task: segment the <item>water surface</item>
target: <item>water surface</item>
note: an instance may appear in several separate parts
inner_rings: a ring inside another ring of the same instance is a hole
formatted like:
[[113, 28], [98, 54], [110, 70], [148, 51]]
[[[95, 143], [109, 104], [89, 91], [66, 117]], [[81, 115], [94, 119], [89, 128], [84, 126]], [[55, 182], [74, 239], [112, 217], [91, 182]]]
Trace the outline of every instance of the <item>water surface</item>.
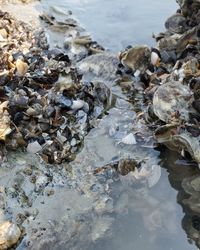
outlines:
[[[106, 48], [115, 51], [119, 51], [128, 45], [142, 44], [153, 45], [154, 41], [151, 34], [160, 32], [164, 30], [164, 23], [168, 17], [174, 13], [178, 6], [174, 0], [139, 0], [141, 1], [133, 0], [67, 0], [63, 1], [59, 0], [55, 4], [65, 9], [72, 10], [75, 16], [77, 16], [81, 23], [92, 35], [98, 42]], [[44, 5], [55, 5], [54, 0], [43, 0]]]
[[[150, 187], [146, 184], [140, 183], [134, 186], [124, 185], [126, 181], [120, 180], [114, 181], [111, 186], [110, 195], [113, 199], [118, 212], [112, 215], [113, 221], [110, 231], [111, 233], [105, 236], [97, 242], [91, 243], [89, 250], [145, 250], [148, 248], [150, 250], [196, 250], [195, 246], [188, 243], [186, 234], [181, 225], [184, 214], [181, 207], [177, 203], [177, 191], [170, 186], [167, 169], [171, 166], [177, 169], [181, 167], [174, 164], [179, 155], [169, 161], [165, 161], [169, 155], [165, 154], [161, 156], [152, 149], [148, 151], [144, 149], [141, 155], [141, 159], [147, 155], [151, 158], [155, 157], [162, 167], [161, 178], [154, 186]], [[172, 0], [142, 0], [138, 1], [134, 0], [59, 0], [55, 2], [54, 0], [43, 0], [41, 3], [46, 10], [52, 5], [55, 5], [66, 11], [70, 9], [91, 36], [106, 48], [115, 52], [119, 51], [130, 44], [147, 44], [154, 47], [155, 43], [152, 37], [152, 33], [157, 33], [164, 30], [164, 21], [177, 10], [177, 4]], [[108, 116], [104, 118], [98, 127], [89, 133], [85, 140], [85, 145], [83, 150], [77, 158], [86, 157], [86, 166], [89, 163], [97, 166], [101, 166], [110, 162], [116, 156], [119, 158], [125, 155], [134, 158], [134, 154], [138, 154], [137, 147], [132, 148], [128, 151], [120, 149], [115, 139], [110, 137], [107, 127], [111, 126], [113, 122], [118, 124], [122, 129], [123, 134], [127, 129], [131, 130], [133, 121], [135, 117], [132, 108], [128, 111], [123, 111], [121, 107], [116, 109], [110, 110]], [[56, 205], [60, 203], [63, 204], [61, 216], [65, 214], [66, 193], [64, 191], [61, 198], [57, 197]], [[85, 168], [76, 170], [83, 173], [83, 179], [85, 172]], [[80, 198], [79, 202], [82, 209], [84, 203]], [[74, 168], [76, 168], [77, 159], [74, 163]], [[65, 196], [65, 204], [61, 199]], [[73, 212], [76, 213], [73, 202]], [[83, 185], [88, 181], [82, 181]]]
[[[123, 210], [115, 218], [112, 228], [112, 232], [110, 236], [104, 238], [92, 246], [90, 250], [144, 250], [148, 248], [150, 250], [193, 250], [197, 248], [193, 245], [189, 245], [185, 231], [182, 229], [181, 222], [184, 215], [181, 208], [176, 202], [177, 192], [170, 185], [168, 180], [167, 165], [162, 170], [161, 178], [158, 183], [152, 187], [142, 186], [138, 189], [125, 186], [119, 181], [113, 184], [111, 192], [115, 202]], [[107, 49], [117, 52], [121, 50], [128, 45], [145, 44], [150, 46], [154, 46], [155, 42], [152, 38], [152, 33], [158, 33], [164, 30], [164, 23], [169, 16], [176, 12], [177, 4], [172, 0], [165, 1], [159, 0], [139, 0], [141, 1], [129, 0], [67, 0], [63, 1], [59, 1], [55, 4], [65, 10], [70, 9], [84, 27], [92, 36], [96, 40]], [[117, 149], [108, 139], [108, 135], [102, 133], [106, 126], [104, 124], [99, 130], [91, 131], [85, 141], [85, 148], [89, 147], [90, 152], [94, 153], [93, 158], [96, 152], [99, 158], [92, 160], [98, 165], [104, 164], [117, 154]], [[46, 8], [54, 4], [54, 0], [44, 0], [42, 5]], [[165, 164], [174, 164], [175, 159], [172, 161]], [[121, 121], [124, 119], [122, 115]], [[107, 119], [109, 120], [109, 114]]]

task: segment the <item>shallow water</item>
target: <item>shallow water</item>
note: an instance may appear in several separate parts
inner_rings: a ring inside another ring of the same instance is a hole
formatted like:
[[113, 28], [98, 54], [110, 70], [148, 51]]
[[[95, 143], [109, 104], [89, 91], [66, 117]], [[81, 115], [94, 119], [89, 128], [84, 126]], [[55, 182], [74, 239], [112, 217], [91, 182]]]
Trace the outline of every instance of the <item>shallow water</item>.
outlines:
[[[174, 164], [176, 157], [172, 161], [166, 162], [162, 171], [160, 180], [154, 186], [150, 188], [145, 185], [137, 189], [133, 187], [125, 185], [122, 180], [113, 183], [111, 190], [111, 196], [119, 209], [119, 214], [114, 215], [114, 221], [111, 228], [111, 235], [102, 239], [89, 248], [94, 249], [115, 250], [142, 250], [147, 248], [151, 250], [192, 250], [197, 248], [188, 243], [186, 234], [182, 228], [181, 223], [183, 216], [182, 208], [177, 204], [176, 200], [177, 192], [170, 186], [166, 169], [168, 164]], [[70, 9], [84, 27], [92, 36], [96, 40], [106, 48], [112, 51], [117, 52], [130, 44], [147, 44], [152, 47], [155, 43], [152, 37], [152, 33], [157, 33], [164, 30], [164, 23], [167, 18], [176, 11], [177, 7], [175, 1], [171, 0], [166, 1], [156, 0], [143, 0], [139, 1], [121, 0], [67, 0], [63, 1], [58, 1], [56, 5], [64, 10]], [[97, 167], [102, 166], [111, 162], [113, 158], [118, 159], [125, 155], [130, 157], [138, 154], [137, 149], [122, 149], [117, 146], [115, 140], [109, 137], [108, 127], [114, 125], [114, 123], [125, 125], [126, 129], [130, 128], [131, 120], [127, 119], [127, 115], [115, 108], [100, 124], [95, 130], [91, 131], [85, 140], [85, 147], [77, 159], [81, 159], [83, 155], [89, 156], [88, 160], [86, 156], [86, 163], [91, 164]], [[142, 159], [146, 153], [149, 157], [155, 158], [159, 161], [158, 153], [153, 150], [148, 150], [138, 153]], [[45, 9], [54, 4], [53, 0], [44, 0], [42, 3]], [[161, 164], [164, 160], [162, 155]], [[132, 121], [134, 118], [134, 114], [132, 114]]]
[[[155, 43], [151, 34], [160, 32], [164, 30], [164, 23], [168, 17], [176, 11], [177, 5], [174, 0], [168, 0], [164, 1], [160, 0], [123, 0], [125, 1], [117, 0], [66, 0], [64, 1], [56, 1], [56, 5], [58, 5], [64, 9], [70, 9], [83, 25], [86, 30], [90, 32], [94, 39], [106, 48], [113, 51], [119, 51], [128, 45], [143, 44], [147, 44], [151, 46]], [[55, 0], [43, 0], [44, 6], [55, 5]]]
[[[88, 182], [95, 183], [95, 181], [91, 175], [89, 167], [94, 168], [108, 164], [113, 161], [124, 157], [135, 158], [139, 157], [142, 159], [148, 158], [151, 164], [158, 164], [162, 165], [161, 178], [155, 182], [150, 186], [145, 182], [138, 183], [138, 185], [126, 184], [129, 180], [125, 178], [118, 179], [109, 184], [109, 195], [113, 200], [115, 209], [107, 222], [107, 215], [103, 215], [100, 219], [100, 224], [104, 219], [106, 231], [104, 237], [88, 245], [84, 242], [82, 238], [87, 235], [87, 230], [90, 226], [95, 228], [95, 223], [98, 222], [98, 218], [92, 218], [93, 222], [87, 228], [87, 220], [84, 228], [85, 234], [80, 235], [80, 242], [83, 241], [85, 245], [79, 249], [88, 250], [142, 250], [147, 249], [152, 250], [193, 250], [198, 248], [188, 243], [186, 234], [181, 225], [184, 214], [181, 207], [177, 203], [176, 199], [177, 195], [177, 191], [170, 186], [167, 169], [172, 165], [175, 170], [182, 167], [173, 163], [180, 157], [176, 155], [170, 159], [169, 153], [160, 156], [159, 152], [152, 149], [147, 149], [137, 146], [130, 146], [122, 147], [118, 142], [132, 129], [132, 124], [135, 118], [135, 114], [131, 107], [125, 105], [123, 108], [121, 104], [110, 110], [108, 115], [104, 117], [100, 123], [95, 129], [91, 131], [85, 139], [85, 145], [82, 151], [72, 165], [74, 172], [78, 172], [73, 176], [79, 176], [81, 182], [77, 181], [81, 190], [86, 190]], [[66, 0], [64, 1], [58, 0], [55, 5], [65, 10], [71, 9], [74, 14], [85, 28], [93, 37], [97, 41], [108, 49], [116, 52], [122, 49], [129, 44], [147, 44], [151, 46], [155, 44], [152, 38], [152, 32], [157, 33], [163, 30], [165, 19], [175, 12], [177, 7], [175, 1], [171, 0], [166, 1], [160, 0], [143, 0], [139, 1], [123, 0]], [[67, 206], [70, 207], [73, 214], [77, 213], [82, 215], [84, 208], [92, 214], [92, 210], [95, 205], [83, 197], [74, 194], [58, 187], [58, 192], [51, 200], [46, 202], [45, 208], [40, 208], [40, 199], [36, 205], [41, 210], [39, 220], [44, 220], [43, 216], [46, 215], [45, 220], [49, 223], [49, 219], [61, 218], [69, 238], [68, 225], [71, 226], [69, 217], [74, 215], [68, 214]], [[41, 2], [45, 9], [55, 4], [55, 0], [45, 0]], [[96, 185], [92, 184], [93, 190], [91, 192], [102, 194], [98, 188], [98, 181]], [[111, 129], [115, 128], [116, 123], [119, 130], [113, 137]], [[61, 242], [66, 232], [59, 231]], [[101, 224], [96, 233], [101, 233]], [[77, 237], [77, 246], [79, 246], [79, 237]], [[110, 228], [107, 233], [107, 223]], [[53, 249], [53, 246], [49, 246], [48, 249]], [[64, 246], [58, 249], [66, 249]], [[74, 199], [79, 201], [75, 204]], [[87, 169], [82, 167], [87, 165]], [[70, 196], [75, 196], [72, 200]], [[78, 249], [75, 244], [74, 249]], [[53, 202], [56, 197], [56, 203]], [[45, 213], [48, 208], [48, 214]], [[94, 239], [97, 236], [93, 234]], [[22, 245], [20, 249], [24, 249]]]

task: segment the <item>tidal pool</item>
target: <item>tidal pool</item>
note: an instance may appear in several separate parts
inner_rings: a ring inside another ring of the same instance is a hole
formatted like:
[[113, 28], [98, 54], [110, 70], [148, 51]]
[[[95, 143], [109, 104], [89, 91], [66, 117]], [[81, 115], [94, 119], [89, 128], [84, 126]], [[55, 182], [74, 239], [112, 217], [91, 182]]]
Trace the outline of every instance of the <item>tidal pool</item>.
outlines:
[[[176, 157], [172, 161], [163, 163], [164, 167], [159, 181], [153, 188], [133, 189], [124, 187], [120, 182], [114, 183], [112, 191], [114, 199], [118, 200], [119, 206], [126, 207], [120, 216], [116, 216], [114, 223], [113, 223], [111, 236], [101, 240], [92, 246], [91, 249], [100, 250], [102, 249], [107, 250], [141, 250], [145, 249], [156, 250], [193, 250], [198, 248], [188, 243], [187, 236], [181, 225], [183, 216], [182, 208], [177, 203], [177, 191], [171, 187], [168, 178], [167, 165], [170, 164], [177, 168], [181, 167], [174, 164]], [[58, 1], [57, 5], [63, 9], [71, 10], [83, 26], [92, 36], [96, 40], [107, 49], [115, 52], [119, 51], [128, 45], [145, 44], [150, 46], [154, 46], [155, 42], [152, 37], [153, 32], [154, 34], [164, 31], [164, 23], [169, 16], [176, 12], [178, 6], [174, 0], [163, 1], [159, 0], [143, 0], [139, 1], [131, 0], [67, 0], [63, 1]], [[98, 148], [101, 155], [100, 160], [104, 156], [111, 159], [115, 150], [100, 133], [98, 139], [98, 130], [97, 135], [93, 139], [89, 139], [96, 145], [96, 152]], [[42, 1], [45, 8], [54, 4], [54, 0]], [[169, 156], [165, 155], [161, 158], [161, 162], [165, 160]], [[98, 141], [102, 143], [94, 143]], [[98, 166], [98, 159], [96, 163]], [[121, 194], [122, 198], [119, 198]]]
[[[93, 224], [83, 220], [81, 216], [78, 219], [79, 225], [85, 225], [80, 232], [86, 232], [76, 238], [72, 239], [74, 234], [70, 216], [74, 218], [83, 212], [84, 209], [88, 211], [89, 215], [93, 213], [93, 206], [86, 199], [78, 195], [71, 199], [72, 194], [64, 189], [60, 192], [60, 185], [58, 188], [58, 192], [40, 212], [39, 222], [44, 220], [43, 215], [45, 214], [47, 223], [57, 215], [58, 222], [63, 216], [63, 228], [59, 231], [58, 245], [53, 247], [48, 239], [48, 249], [70, 249], [63, 244], [60, 248], [59, 243], [64, 239], [66, 234], [71, 241], [75, 243], [71, 249], [78, 249], [77, 246], [81, 245], [79, 249], [88, 250], [147, 250], [194, 250], [198, 248], [188, 242], [186, 233], [182, 228], [182, 221], [184, 214], [181, 207], [177, 202], [177, 195], [180, 190], [175, 191], [176, 182], [173, 178], [168, 181], [168, 175], [179, 174], [183, 169], [182, 165], [176, 163], [180, 156], [168, 151], [161, 154], [153, 149], [143, 149], [143, 151], [138, 153], [137, 147], [121, 150], [116, 142], [120, 138], [113, 138], [109, 137], [108, 127], [112, 125], [113, 121], [119, 124], [122, 129], [121, 133], [124, 133], [124, 128], [131, 129], [131, 124], [134, 119], [134, 113], [130, 107], [130, 112], [120, 106], [113, 109], [102, 120], [98, 127], [91, 131], [85, 139], [85, 144], [82, 151], [72, 165], [82, 179], [78, 184], [80, 188], [89, 181], [84, 177], [91, 178], [91, 175], [86, 176], [84, 168], [77, 166], [85, 156], [85, 166], [92, 165], [100, 166], [108, 164], [115, 157], [121, 158], [141, 153], [141, 159], [144, 157], [155, 158], [159, 163], [162, 168], [161, 177], [154, 185], [149, 186], [144, 183], [137, 183], [137, 185], [126, 185], [126, 180], [118, 179], [110, 184], [110, 196], [113, 199], [115, 210], [111, 216], [103, 215], [103, 220], [96, 218], [92, 218]], [[35, 7], [40, 10], [45, 9], [55, 5], [65, 11], [71, 10], [81, 24], [92, 36], [96, 40], [107, 49], [116, 53], [128, 45], [145, 44], [153, 47], [155, 43], [152, 37], [152, 33], [157, 33], [164, 30], [164, 23], [167, 18], [174, 13], [178, 7], [174, 0], [162, 1], [164, 0], [142, 0], [138, 1], [132, 0], [60, 0], [55, 2], [54, 0], [42, 0], [40, 5]], [[104, 234], [103, 224], [98, 225], [96, 234], [93, 234], [93, 239], [98, 238], [98, 233], [104, 236], [91, 243], [87, 241], [87, 231], [91, 227], [95, 228], [96, 222], [109, 224], [110, 229]], [[43, 203], [39, 200], [36, 204], [40, 208]], [[23, 242], [18, 249], [25, 249]], [[79, 245], [79, 240], [85, 243]], [[58, 214], [58, 207], [62, 208]], [[60, 37], [54, 37], [55, 41]], [[97, 184], [95, 187], [99, 193]], [[183, 166], [187, 169], [190, 166]], [[55, 223], [55, 228], [59, 226]], [[69, 182], [64, 179], [67, 183], [69, 186]], [[73, 186], [73, 180], [70, 187]], [[48, 214], [45, 213], [48, 208]], [[69, 234], [70, 229], [73, 232]], [[71, 203], [66, 200], [70, 199]], [[76, 227], [74, 231], [78, 231]]]

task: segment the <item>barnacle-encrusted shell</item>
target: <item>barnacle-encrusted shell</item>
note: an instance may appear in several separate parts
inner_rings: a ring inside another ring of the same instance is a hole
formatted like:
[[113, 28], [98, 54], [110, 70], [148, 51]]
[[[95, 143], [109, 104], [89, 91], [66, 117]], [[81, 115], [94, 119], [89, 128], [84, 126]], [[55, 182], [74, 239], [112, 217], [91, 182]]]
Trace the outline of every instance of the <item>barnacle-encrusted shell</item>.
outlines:
[[14, 224], [8, 221], [6, 221], [0, 224], [0, 250], [8, 249], [9, 248], [18, 242], [19, 239], [21, 235], [21, 232], [17, 225]]
[[172, 122], [176, 120], [176, 118], [181, 119], [187, 121], [189, 117], [188, 117], [190, 102], [192, 95], [188, 87], [176, 81], [171, 81], [173, 82], [168, 82], [162, 85], [158, 88], [154, 94], [153, 101], [153, 108], [154, 112], [159, 119], [167, 123]]

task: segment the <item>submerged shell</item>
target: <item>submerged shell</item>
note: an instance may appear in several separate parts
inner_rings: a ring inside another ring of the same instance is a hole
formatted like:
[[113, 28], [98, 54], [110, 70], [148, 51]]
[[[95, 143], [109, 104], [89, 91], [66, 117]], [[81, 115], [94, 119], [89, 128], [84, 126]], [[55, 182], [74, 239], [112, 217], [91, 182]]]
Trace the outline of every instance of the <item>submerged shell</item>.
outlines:
[[151, 169], [147, 178], [148, 185], [150, 188], [157, 184], [161, 176], [161, 167], [158, 165], [152, 165]]
[[131, 132], [130, 134], [129, 134], [123, 138], [122, 139], [122, 143], [129, 145], [133, 145], [137, 143], [135, 137]]
[[187, 121], [189, 118], [189, 108], [191, 104], [192, 94], [189, 89], [189, 87], [184, 85], [179, 82], [175, 81], [171, 81], [173, 82], [168, 82], [162, 85], [158, 88], [154, 94], [153, 99], [153, 108], [154, 112], [159, 119], [167, 123], [177, 121], [177, 119], [181, 119]]
[[14, 224], [8, 221], [6, 221], [0, 224], [0, 250], [7, 249], [11, 247], [18, 242], [19, 239], [21, 235], [21, 232], [17, 225]]
[[123, 176], [127, 175], [130, 172], [135, 171], [136, 167], [137, 169], [138, 163], [136, 160], [132, 159], [123, 159], [119, 161], [118, 165], [118, 169], [117, 169], [119, 173]]

